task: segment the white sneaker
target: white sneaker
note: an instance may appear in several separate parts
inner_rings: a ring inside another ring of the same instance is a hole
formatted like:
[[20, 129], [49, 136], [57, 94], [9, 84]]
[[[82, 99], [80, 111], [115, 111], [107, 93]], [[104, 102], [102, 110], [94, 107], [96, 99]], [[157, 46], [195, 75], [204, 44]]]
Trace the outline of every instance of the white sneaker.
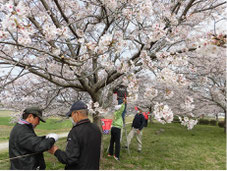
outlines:
[[114, 159], [118, 161], [120, 161], [119, 158], [118, 159], [115, 155], [114, 158]]

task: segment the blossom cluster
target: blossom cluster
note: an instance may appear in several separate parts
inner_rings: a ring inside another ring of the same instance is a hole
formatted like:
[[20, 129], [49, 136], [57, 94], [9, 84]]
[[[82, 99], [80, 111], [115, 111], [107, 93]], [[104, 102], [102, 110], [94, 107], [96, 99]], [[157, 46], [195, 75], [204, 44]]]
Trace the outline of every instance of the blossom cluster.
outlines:
[[174, 91], [170, 89], [166, 88], [165, 91], [164, 98], [167, 99], [171, 99], [174, 95]]
[[187, 117], [183, 117], [183, 118], [179, 116], [180, 117], [178, 117], [181, 123], [181, 125], [186, 126], [188, 130], [191, 130], [198, 122], [197, 118], [196, 120], [190, 119]]
[[167, 123], [171, 123], [173, 120], [173, 113], [171, 109], [170, 110], [169, 106], [162, 103], [156, 103], [154, 107], [154, 113], [153, 111], [156, 120], [163, 124]]
[[138, 98], [139, 84], [138, 79], [137, 79], [135, 74], [132, 74], [128, 76], [127, 80], [127, 84], [128, 98], [127, 100], [133, 102], [137, 100]]
[[161, 81], [161, 82], [165, 82], [167, 84], [174, 85], [174, 84], [179, 86], [183, 86], [188, 85], [188, 81], [183, 74], [176, 74], [175, 72], [168, 68], [164, 68], [159, 74], [157, 79]]
[[152, 87], [146, 87], [144, 94], [144, 98], [152, 99], [153, 98], [157, 96], [158, 94], [158, 90]]
[[21, 1], [15, 6], [13, 1], [11, 0], [7, 3], [1, 6], [1, 10], [7, 13], [2, 20], [2, 29], [0, 32], [6, 36], [3, 38], [8, 38], [9, 34], [6, 32], [10, 30], [11, 34], [17, 31], [18, 31], [18, 42], [20, 43], [27, 44], [31, 43], [31, 41], [30, 34], [31, 36], [34, 32], [34, 30], [25, 18], [28, 14], [29, 16], [29, 9], [25, 4], [23, 1]]
[[98, 102], [93, 103], [93, 101], [89, 101], [88, 106], [89, 113], [92, 113], [93, 114], [98, 112], [100, 115], [105, 115], [109, 113], [108, 109], [104, 109], [104, 108], [100, 106]]
[[185, 98], [185, 109], [189, 111], [192, 111], [195, 107], [194, 103], [193, 105], [193, 101], [194, 101], [192, 97], [188, 96]]

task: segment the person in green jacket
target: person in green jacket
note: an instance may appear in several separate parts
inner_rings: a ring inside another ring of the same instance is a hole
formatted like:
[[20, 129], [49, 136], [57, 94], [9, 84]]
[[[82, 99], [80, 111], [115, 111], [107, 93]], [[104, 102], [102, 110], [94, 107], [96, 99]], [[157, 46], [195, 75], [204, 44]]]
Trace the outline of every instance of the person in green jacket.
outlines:
[[111, 137], [110, 141], [109, 150], [108, 156], [113, 156], [114, 146], [115, 143], [115, 153], [114, 158], [119, 161], [120, 157], [120, 145], [121, 131], [122, 127], [123, 129], [123, 125], [122, 112], [124, 111], [125, 107], [126, 100], [124, 98], [124, 102], [120, 105], [115, 106], [114, 118], [111, 129]]

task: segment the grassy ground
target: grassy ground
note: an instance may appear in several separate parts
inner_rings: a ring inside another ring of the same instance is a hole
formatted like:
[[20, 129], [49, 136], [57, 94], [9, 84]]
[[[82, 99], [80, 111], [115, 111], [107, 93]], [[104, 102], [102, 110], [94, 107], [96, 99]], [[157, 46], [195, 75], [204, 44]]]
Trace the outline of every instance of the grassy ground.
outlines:
[[[116, 161], [112, 158], [107, 157], [106, 151], [109, 143], [110, 135], [103, 135], [104, 143], [104, 154], [100, 164], [100, 169], [107, 170], [120, 170], [124, 169], [137, 170], [204, 170], [226, 170], [226, 136], [223, 131], [223, 129], [216, 126], [200, 125], [196, 125], [194, 129], [189, 131], [184, 127], [179, 124], [171, 124], [163, 125], [158, 123], [154, 123], [143, 130], [143, 148], [142, 153], [137, 153], [137, 143], [134, 137], [130, 146], [131, 156], [127, 153], [127, 150], [122, 148], [121, 151], [120, 162]], [[45, 157], [47, 169], [51, 170], [56, 169], [54, 170], [64, 169], [64, 165], [59, 163], [53, 155], [52, 157], [49, 153], [45, 152]], [[66, 144], [66, 140], [65, 138], [58, 141], [57, 144], [61, 149], [65, 149]], [[0, 163], [0, 169], [9, 169], [9, 162]], [[4, 159], [8, 157], [8, 153], [6, 152], [0, 154], [0, 160]], [[122, 144], [124, 144], [125, 139], [124, 136]], [[163, 132], [158, 131], [164, 128]], [[128, 126], [128, 131], [131, 129]]]
[[[222, 170], [226, 170], [226, 137], [221, 128], [214, 126], [209, 126], [197, 125], [193, 130], [189, 131], [187, 130], [179, 124], [170, 124], [164, 125], [156, 123], [144, 129], [143, 134], [143, 150], [141, 154], [137, 152], [137, 143], [134, 137], [130, 148], [131, 152], [131, 156], [127, 155], [127, 150], [123, 149], [121, 151], [121, 162], [119, 163], [112, 158], [109, 158], [104, 155], [104, 158], [101, 164], [101, 169], [109, 169], [113, 170], [118, 169], [118, 170], [122, 169], [155, 170]], [[165, 131], [158, 134], [155, 133], [160, 129], [164, 129]], [[105, 142], [105, 147], [107, 147], [109, 138], [107, 138], [107, 142]]]
[[13, 115], [13, 111], [7, 110], [0, 110], [0, 117], [6, 117], [11, 115], [12, 113]]

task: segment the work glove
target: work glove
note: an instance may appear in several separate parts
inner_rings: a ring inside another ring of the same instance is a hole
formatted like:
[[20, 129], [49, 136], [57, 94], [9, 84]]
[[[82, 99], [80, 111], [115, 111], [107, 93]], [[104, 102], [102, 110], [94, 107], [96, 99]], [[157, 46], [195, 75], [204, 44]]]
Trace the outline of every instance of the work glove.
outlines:
[[115, 110], [119, 110], [121, 107], [121, 105], [116, 105], [115, 108]]
[[58, 137], [59, 138], [57, 134], [53, 133], [51, 133], [47, 135], [46, 134], [46, 138], [54, 138], [55, 142], [58, 141]]

